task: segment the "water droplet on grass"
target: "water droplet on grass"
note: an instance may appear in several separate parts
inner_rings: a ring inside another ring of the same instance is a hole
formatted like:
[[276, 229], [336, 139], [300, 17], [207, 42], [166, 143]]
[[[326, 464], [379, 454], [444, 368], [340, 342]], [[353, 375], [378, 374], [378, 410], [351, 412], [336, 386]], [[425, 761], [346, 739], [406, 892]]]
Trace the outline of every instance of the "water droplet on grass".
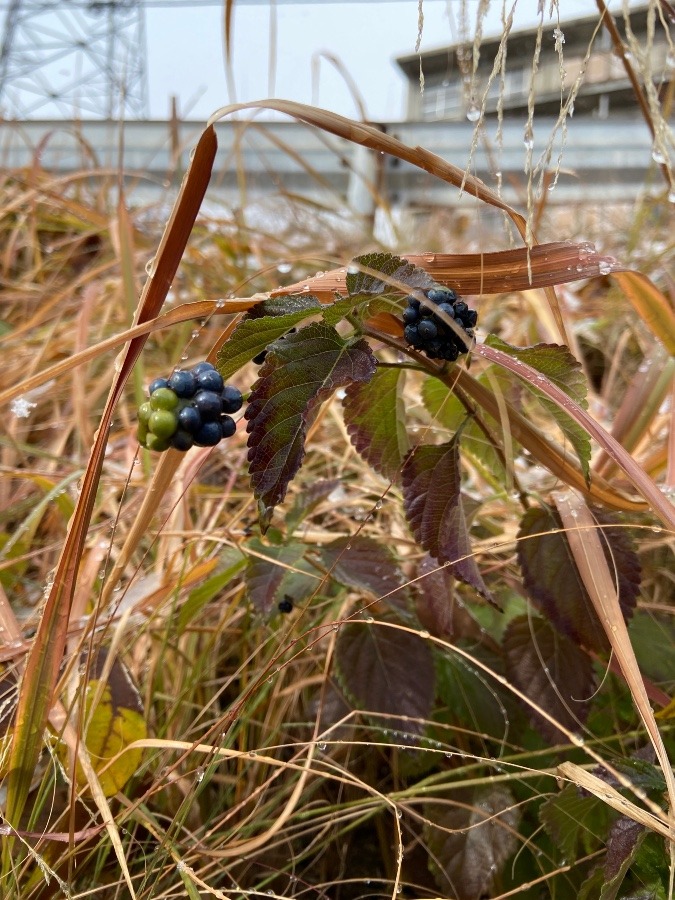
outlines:
[[472, 103], [468, 108], [466, 112], [466, 116], [467, 120], [473, 123], [477, 122], [480, 118], [480, 110], [477, 105]]
[[24, 396], [13, 399], [10, 405], [10, 412], [17, 418], [27, 418], [30, 416], [32, 409], [36, 408], [37, 404], [28, 400]]

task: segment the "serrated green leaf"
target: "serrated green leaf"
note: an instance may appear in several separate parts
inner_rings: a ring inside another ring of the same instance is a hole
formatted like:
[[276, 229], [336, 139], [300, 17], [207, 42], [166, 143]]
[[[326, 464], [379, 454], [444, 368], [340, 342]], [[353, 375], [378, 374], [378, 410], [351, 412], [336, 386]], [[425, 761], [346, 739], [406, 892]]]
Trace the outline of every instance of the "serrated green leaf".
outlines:
[[373, 623], [349, 623], [341, 627], [336, 647], [335, 658], [338, 679], [344, 691], [359, 709], [378, 714], [377, 724], [389, 728], [399, 728], [405, 718], [405, 732], [418, 734], [424, 731], [424, 722], [429, 716], [433, 702], [435, 677], [433, 659], [428, 642], [413, 633], [389, 627], [383, 627]]
[[[498, 693], [496, 683], [481, 671], [472, 667], [465, 659], [455, 654], [437, 654], [436, 662], [438, 687], [437, 693], [442, 705], [438, 715], [439, 720], [454, 726], [463, 726], [479, 734], [486, 734], [502, 740], [508, 731], [509, 716], [504, 701]], [[502, 662], [493, 654], [482, 648], [473, 650], [474, 654], [495, 671], [500, 672]]]
[[605, 803], [593, 795], [581, 793], [576, 786], [569, 784], [560, 793], [548, 799], [540, 808], [539, 818], [554, 844], [559, 848], [562, 858], [570, 862], [574, 861], [579, 854], [589, 854], [603, 846], [612, 813]]
[[[539, 344], [529, 347], [514, 347], [493, 334], [489, 334], [485, 341], [487, 345], [501, 351], [535, 369], [565, 392], [573, 401], [583, 408], [587, 409], [587, 385], [580, 364], [566, 346], [553, 344]], [[588, 483], [590, 475], [591, 444], [589, 434], [555, 403], [545, 396], [537, 386], [536, 381], [531, 381], [524, 375], [521, 381], [537, 399], [555, 420], [577, 453], [582, 471]]]
[[[292, 541], [281, 545], [263, 544], [258, 538], [253, 538], [246, 545], [251, 552], [246, 566], [245, 579], [248, 597], [258, 613], [268, 615], [273, 612], [284, 595], [288, 592], [295, 601], [299, 596], [307, 597], [319, 583], [303, 559], [307, 547], [300, 542]], [[293, 571], [302, 568], [308, 570], [306, 575]]]
[[391, 281], [398, 281], [411, 288], [432, 288], [437, 284], [424, 269], [415, 266], [404, 259], [389, 253], [371, 253], [354, 258], [351, 268], [361, 266], [381, 273], [386, 277], [382, 279], [365, 272], [347, 272], [346, 281], [347, 290], [350, 296], [358, 294], [380, 294], [387, 290], [391, 290]]
[[352, 444], [369, 465], [379, 474], [393, 482], [399, 480], [402, 463], [410, 448], [408, 437], [405, 427], [405, 411], [402, 398], [402, 392], [405, 381], [405, 373], [398, 369], [379, 368], [370, 381], [363, 383], [354, 383], [348, 387], [343, 401], [344, 419]]
[[495, 600], [485, 584], [472, 555], [468, 531], [462, 502], [458, 434], [448, 443], [436, 446], [419, 446], [412, 449], [405, 459], [402, 471], [404, 506], [408, 522], [417, 542], [437, 560], [450, 563], [455, 576], [471, 586], [490, 602], [495, 604]]
[[[438, 423], [453, 433], [463, 425], [461, 447], [462, 453], [467, 454], [480, 469], [483, 475], [495, 485], [503, 486], [504, 466], [502, 457], [488, 439], [474, 419], [467, 420], [466, 409], [452, 392], [437, 378], [426, 378], [422, 386], [422, 397], [425, 407]], [[476, 379], [488, 389], [493, 389], [484, 375]], [[513, 455], [518, 452], [518, 445], [513, 444]]]
[[[503, 638], [505, 674], [509, 681], [540, 706], [563, 726], [576, 732], [588, 716], [589, 705], [586, 699], [592, 696], [595, 688], [595, 678], [592, 660], [579, 646], [555, 630], [547, 621], [535, 616], [524, 615], [511, 619]], [[554, 742], [566, 739], [562, 732], [528, 706], [527, 712], [538, 730], [548, 739]]]
[[[269, 345], [305, 319], [317, 313], [320, 307], [319, 301], [315, 297], [309, 296], [298, 297], [293, 296], [267, 301], [253, 308], [252, 313], [238, 324], [229, 338], [221, 347], [217, 355], [217, 367], [225, 381], [229, 378]], [[267, 310], [267, 315], [260, 315], [263, 310]]]
[[[608, 639], [577, 569], [559, 517], [551, 510], [533, 507], [523, 517], [518, 534], [517, 552], [526, 590], [534, 603], [561, 632], [589, 649], [604, 652], [609, 648]], [[595, 515], [602, 535], [606, 558], [612, 570], [616, 572], [619, 601], [625, 618], [629, 618], [635, 606], [640, 584], [640, 567], [638, 558], [624, 529], [604, 527], [613, 523], [608, 514], [601, 515], [596, 511]]]
[[321, 313], [324, 322], [329, 325], [334, 326], [352, 312], [365, 298], [359, 296], [353, 297], [348, 296], [340, 298], [331, 304], [323, 306]]
[[641, 671], [652, 680], [663, 685], [669, 692], [675, 684], [675, 656], [672, 651], [675, 646], [675, 623], [672, 616], [638, 610], [629, 625], [629, 634]]
[[356, 381], [368, 381], [375, 372], [376, 360], [368, 343], [361, 339], [344, 339], [332, 328], [322, 323], [314, 323], [271, 345], [251, 394], [245, 416], [248, 420], [249, 471], [255, 497], [261, 508], [261, 524], [264, 529], [268, 525], [274, 507], [283, 500], [289, 483], [297, 472], [302, 462], [307, 429], [322, 403], [339, 387], [345, 387]]
[[[377, 597], [383, 597], [402, 585], [405, 579], [392, 552], [375, 539], [362, 535], [346, 538], [340, 538], [320, 548], [318, 554], [322, 569], [331, 573], [331, 577], [345, 586], [373, 594]], [[396, 592], [399, 598], [401, 592]]]

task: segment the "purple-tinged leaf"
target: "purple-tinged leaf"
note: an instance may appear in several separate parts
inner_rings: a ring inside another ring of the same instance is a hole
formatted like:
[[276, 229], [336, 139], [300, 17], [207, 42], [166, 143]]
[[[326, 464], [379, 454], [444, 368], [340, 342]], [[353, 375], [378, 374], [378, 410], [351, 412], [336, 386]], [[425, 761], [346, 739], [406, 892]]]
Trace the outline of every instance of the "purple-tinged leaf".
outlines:
[[318, 583], [309, 573], [305, 576], [293, 571], [306, 565], [304, 561], [305, 545], [298, 542], [278, 545], [265, 544], [254, 538], [247, 543], [247, 548], [252, 552], [248, 559], [245, 576], [248, 597], [258, 613], [267, 615], [273, 612], [286, 592], [292, 591], [294, 595], [293, 599], [297, 599], [297, 583], [300, 578], [304, 583], [303, 596], [308, 596]]
[[[524, 615], [513, 619], [507, 627], [503, 640], [505, 663], [505, 674], [511, 683], [535, 702], [567, 729], [577, 733], [589, 713], [588, 701], [596, 686], [592, 660], [579, 646], [554, 629], [549, 622], [537, 617]], [[554, 743], [567, 740], [562, 732], [528, 706], [527, 711], [537, 729], [549, 740]]]
[[600, 893], [600, 900], [615, 900], [622, 883], [640, 848], [641, 844], [647, 835], [645, 826], [626, 816], [620, 816], [613, 824], [609, 831], [604, 871], [605, 882]]
[[380, 294], [388, 290], [394, 289], [392, 283], [397, 281], [411, 288], [431, 288], [437, 285], [430, 275], [422, 268], [416, 267], [404, 259], [389, 253], [372, 253], [355, 258], [352, 265], [359, 266], [381, 273], [386, 277], [380, 278], [367, 272], [356, 271], [352, 273], [347, 269], [346, 282], [346, 287], [350, 296], [362, 294]]
[[401, 394], [405, 376], [399, 369], [379, 369], [370, 381], [353, 383], [347, 389], [343, 402], [345, 422], [352, 444], [367, 463], [379, 474], [393, 482], [398, 480], [402, 464], [410, 446], [405, 426], [405, 412]]
[[278, 339], [297, 324], [320, 311], [320, 303], [312, 295], [302, 297], [287, 297], [266, 301], [253, 307], [245, 319], [239, 322], [227, 341], [222, 345], [217, 355], [217, 368], [225, 380], [229, 378], [273, 342]]
[[261, 509], [261, 526], [266, 528], [275, 506], [283, 500], [289, 483], [298, 471], [304, 457], [306, 432], [323, 402], [339, 387], [370, 379], [375, 371], [376, 362], [368, 343], [361, 339], [344, 339], [332, 328], [322, 323], [313, 323], [299, 331], [273, 343], [261, 368], [259, 378], [253, 388], [246, 412], [248, 423], [249, 469], [254, 493]]
[[[345, 586], [372, 594], [379, 598], [384, 597], [403, 585], [405, 579], [392, 552], [377, 540], [363, 535], [347, 538], [340, 538], [318, 549], [318, 556], [322, 570], [330, 573], [331, 577]], [[401, 597], [402, 591], [397, 591], [397, 598]]]
[[417, 542], [435, 558], [442, 562], [451, 563], [454, 575], [472, 587], [493, 605], [497, 604], [484, 582], [473, 557], [462, 502], [458, 435], [448, 443], [436, 446], [419, 446], [410, 451], [404, 462], [402, 473], [404, 504], [407, 519]]
[[[589, 649], [602, 652], [608, 650], [609, 642], [578, 572], [560, 520], [555, 512], [541, 508], [531, 508], [523, 517], [518, 535], [517, 553], [526, 591], [534, 603], [560, 632]], [[619, 601], [625, 618], [629, 618], [635, 606], [640, 584], [640, 564], [625, 529], [605, 527], [613, 523], [608, 514], [595, 513], [603, 538], [605, 555], [611, 568], [616, 574]]]
[[443, 804], [430, 803], [425, 806], [425, 818], [439, 827], [427, 826], [427, 842], [429, 849], [430, 865], [439, 888], [444, 896], [451, 896], [456, 900], [479, 900], [483, 897], [492, 896], [491, 889], [505, 862], [518, 848], [517, 829], [520, 817], [514, 798], [507, 788], [500, 786], [489, 787], [462, 788], [450, 794], [447, 802]]
[[446, 638], [478, 640], [485, 639], [479, 623], [473, 618], [460, 597], [456, 595], [454, 588], [455, 579], [450, 565], [442, 564], [427, 554], [420, 561], [417, 568], [417, 577], [414, 584], [418, 594], [416, 609], [420, 624], [434, 636]]
[[424, 732], [424, 721], [430, 716], [435, 692], [435, 674], [433, 658], [428, 642], [416, 634], [375, 623], [351, 623], [342, 625], [336, 647], [336, 675], [347, 697], [351, 699], [356, 707], [364, 711], [378, 714], [378, 724], [390, 728], [401, 728], [403, 718], [408, 717], [403, 727], [406, 732], [417, 734]]

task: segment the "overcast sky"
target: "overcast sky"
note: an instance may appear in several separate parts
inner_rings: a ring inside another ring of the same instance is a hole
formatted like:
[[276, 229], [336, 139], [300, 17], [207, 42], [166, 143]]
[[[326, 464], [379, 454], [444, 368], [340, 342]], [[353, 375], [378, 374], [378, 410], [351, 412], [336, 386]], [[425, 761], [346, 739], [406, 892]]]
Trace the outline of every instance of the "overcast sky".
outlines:
[[[271, 13], [269, 4], [235, 3], [233, 71], [238, 102], [273, 97], [313, 103], [351, 117], [358, 113], [344, 78], [319, 54], [323, 52], [338, 57], [357, 85], [371, 120], [392, 121], [405, 116], [405, 81], [394, 61], [395, 57], [414, 52], [418, 31], [418, 0], [391, 2], [294, 3], [282, 0]], [[170, 94], [179, 96], [179, 112], [185, 117], [207, 118], [211, 112], [229, 101], [224, 63], [223, 12], [218, 7], [196, 7], [189, 9], [147, 9], [148, 68], [151, 116], [161, 118], [168, 116]], [[459, 39], [463, 7], [472, 33], [475, 26], [477, 0], [423, 0], [424, 21], [421, 46], [424, 51]], [[556, 20], [558, 5], [561, 19], [597, 13], [595, 0], [543, 0], [546, 24]], [[516, 0], [516, 25], [536, 25], [539, 0]], [[484, 34], [499, 34], [503, 0], [492, 0], [484, 27]], [[508, 11], [514, 0], [504, 0]], [[609, 4], [620, 8], [621, 0]], [[553, 20], [548, 14], [553, 6]]]

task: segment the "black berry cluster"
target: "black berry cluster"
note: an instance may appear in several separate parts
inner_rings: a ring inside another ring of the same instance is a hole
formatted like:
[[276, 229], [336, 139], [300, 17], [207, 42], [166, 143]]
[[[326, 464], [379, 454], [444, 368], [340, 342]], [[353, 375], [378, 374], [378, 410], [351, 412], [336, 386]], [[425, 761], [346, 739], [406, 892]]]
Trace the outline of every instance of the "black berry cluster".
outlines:
[[242, 394], [236, 387], [224, 384], [223, 378], [211, 363], [201, 362], [189, 370], [177, 370], [168, 379], [158, 378], [149, 386], [149, 399], [139, 407], [138, 439], [141, 445], [148, 449], [161, 452], [171, 448], [186, 452], [193, 446], [207, 447], [216, 445], [223, 439], [231, 437], [236, 432], [236, 424], [230, 414], [239, 411], [243, 402]]
[[[412, 296], [407, 297], [407, 305], [403, 312], [404, 337], [411, 346], [422, 351], [431, 359], [456, 360], [459, 354], [467, 353], [473, 334], [473, 328], [477, 322], [477, 311], [470, 309], [450, 288], [433, 288], [423, 292], [428, 302], [424, 303]], [[466, 341], [438, 314], [443, 312], [446, 317], [452, 320], [466, 336]]]

